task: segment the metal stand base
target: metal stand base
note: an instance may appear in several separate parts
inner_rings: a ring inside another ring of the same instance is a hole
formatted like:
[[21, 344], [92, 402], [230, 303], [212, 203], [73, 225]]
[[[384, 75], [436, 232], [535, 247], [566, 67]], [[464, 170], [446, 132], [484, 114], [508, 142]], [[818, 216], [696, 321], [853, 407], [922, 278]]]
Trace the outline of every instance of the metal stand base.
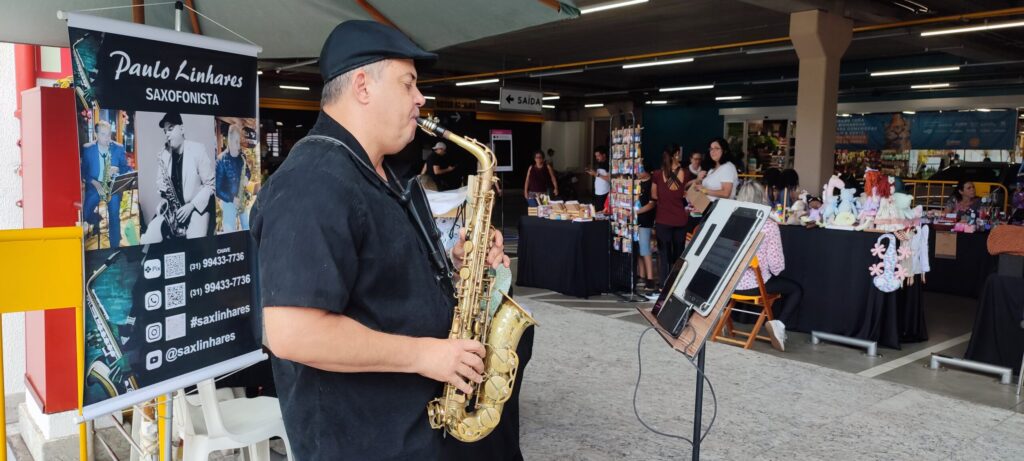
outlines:
[[815, 331], [811, 332], [811, 342], [817, 346], [822, 340], [865, 349], [866, 353], [869, 357], [878, 357], [877, 348], [877, 342], [828, 333]]
[[1008, 386], [1011, 382], [1012, 369], [1005, 367], [969, 360], [933, 354], [932, 353], [930, 361], [929, 368], [934, 369], [938, 369], [941, 364], [948, 366], [953, 366], [983, 373], [998, 375], [1000, 378], [1000, 383]]
[[693, 435], [693, 440], [692, 461], [699, 461], [700, 457], [701, 440], [703, 392], [704, 378], [702, 374], [704, 370], [705, 360], [705, 351], [706, 347], [701, 347], [700, 351], [697, 358], [697, 367], [701, 373], [696, 373], [695, 408]]

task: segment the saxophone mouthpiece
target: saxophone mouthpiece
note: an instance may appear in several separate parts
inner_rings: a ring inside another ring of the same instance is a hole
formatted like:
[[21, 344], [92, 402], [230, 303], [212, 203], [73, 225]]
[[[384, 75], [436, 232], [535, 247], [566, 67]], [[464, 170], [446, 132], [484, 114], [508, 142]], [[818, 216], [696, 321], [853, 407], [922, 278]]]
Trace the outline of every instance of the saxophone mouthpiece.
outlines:
[[443, 137], [446, 131], [445, 129], [440, 126], [437, 119], [433, 119], [421, 117], [417, 117], [417, 123], [422, 130], [426, 132], [432, 136]]

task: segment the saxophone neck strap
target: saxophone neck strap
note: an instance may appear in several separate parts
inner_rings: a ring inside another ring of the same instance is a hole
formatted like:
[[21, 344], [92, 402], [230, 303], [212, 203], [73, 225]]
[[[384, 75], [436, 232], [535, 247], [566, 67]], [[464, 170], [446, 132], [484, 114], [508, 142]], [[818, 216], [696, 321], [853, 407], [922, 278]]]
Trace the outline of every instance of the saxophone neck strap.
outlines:
[[[436, 279], [454, 292], [454, 287], [451, 282], [454, 275], [454, 268], [440, 240], [440, 234], [432, 218], [426, 195], [416, 178], [412, 178], [403, 186], [387, 163], [382, 164], [388, 179], [381, 178], [371, 164], [344, 142], [332, 137], [320, 135], [307, 135], [295, 145], [308, 141], [323, 141], [344, 148], [362, 173], [371, 184], [381, 187], [403, 207], [412, 222], [427, 250], [429, 258], [437, 273]], [[421, 204], [423, 209], [417, 209], [416, 203]]]

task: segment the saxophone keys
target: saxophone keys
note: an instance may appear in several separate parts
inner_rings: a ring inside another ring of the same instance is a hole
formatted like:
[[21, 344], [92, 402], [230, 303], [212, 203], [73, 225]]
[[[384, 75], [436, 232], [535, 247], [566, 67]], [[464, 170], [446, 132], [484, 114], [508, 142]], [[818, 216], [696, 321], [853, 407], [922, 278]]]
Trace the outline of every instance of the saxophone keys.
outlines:
[[471, 270], [467, 267], [462, 267], [459, 272], [460, 279], [463, 280], [467, 280], [470, 278], [471, 274]]
[[499, 423], [501, 414], [495, 407], [487, 407], [479, 410], [478, 420], [481, 426], [487, 429], [494, 429]]
[[511, 396], [511, 386], [509, 382], [504, 376], [498, 375], [493, 375], [484, 382], [483, 389], [485, 400], [496, 402], [504, 402]]
[[468, 241], [465, 241], [463, 246], [464, 254], [468, 255], [474, 250], [474, 246], [472, 241], [466, 240]]

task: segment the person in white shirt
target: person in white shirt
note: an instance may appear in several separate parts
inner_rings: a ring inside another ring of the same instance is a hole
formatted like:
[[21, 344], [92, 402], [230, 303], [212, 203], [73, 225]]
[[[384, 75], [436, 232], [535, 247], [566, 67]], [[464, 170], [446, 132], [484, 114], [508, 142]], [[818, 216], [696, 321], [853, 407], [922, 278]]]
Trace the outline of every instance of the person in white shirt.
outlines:
[[586, 170], [588, 174], [594, 177], [594, 199], [593, 203], [597, 213], [605, 208], [605, 201], [610, 189], [610, 175], [608, 169], [608, 156], [606, 148], [602, 146], [595, 149], [594, 156], [595, 160], [594, 167]]
[[714, 166], [707, 172], [702, 172], [697, 176], [701, 183], [699, 190], [705, 193], [712, 202], [720, 198], [735, 198], [738, 184], [738, 173], [728, 144], [723, 138], [717, 138], [710, 142], [709, 154]]

